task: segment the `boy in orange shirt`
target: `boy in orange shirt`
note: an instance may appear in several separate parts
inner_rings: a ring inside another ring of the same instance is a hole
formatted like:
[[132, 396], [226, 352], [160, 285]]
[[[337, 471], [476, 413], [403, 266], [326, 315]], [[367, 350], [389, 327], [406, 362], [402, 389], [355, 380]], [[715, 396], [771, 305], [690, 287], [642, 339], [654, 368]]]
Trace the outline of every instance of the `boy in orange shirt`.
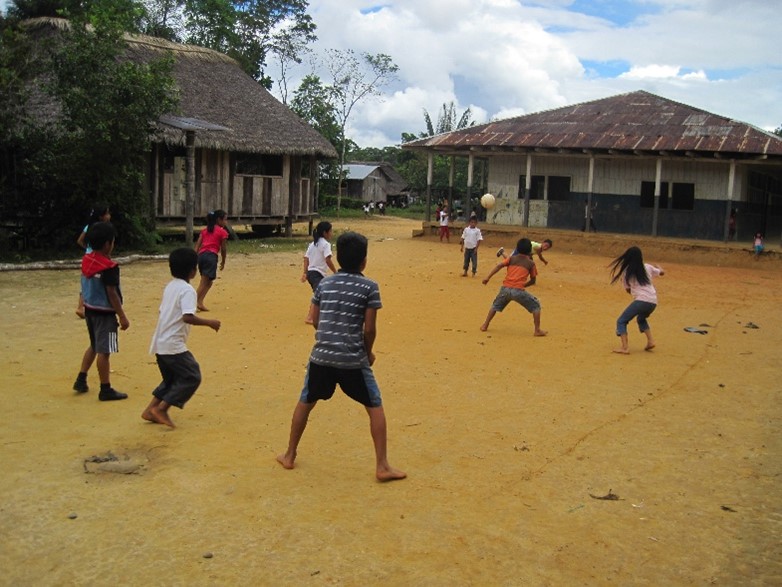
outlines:
[[534, 336], [544, 336], [548, 333], [540, 328], [541, 305], [537, 298], [526, 291], [527, 287], [534, 285], [536, 281], [537, 271], [534, 261], [531, 259], [532, 249], [531, 241], [527, 238], [523, 238], [518, 241], [516, 248], [517, 254], [505, 259], [495, 266], [482, 282], [485, 286], [492, 277], [503, 267], [507, 269], [506, 277], [498, 293], [480, 330], [485, 332], [497, 312], [502, 312], [511, 301], [516, 301], [532, 314], [534, 325]]

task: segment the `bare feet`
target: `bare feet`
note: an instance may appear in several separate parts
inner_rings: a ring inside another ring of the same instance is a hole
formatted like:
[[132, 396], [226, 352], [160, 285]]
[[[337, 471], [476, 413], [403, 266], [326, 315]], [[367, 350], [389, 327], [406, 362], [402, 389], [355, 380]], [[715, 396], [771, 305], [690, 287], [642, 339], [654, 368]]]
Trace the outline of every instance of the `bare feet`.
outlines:
[[279, 455], [275, 458], [284, 468], [290, 470], [294, 468], [294, 462], [297, 455], [290, 456], [286, 453]]
[[629, 355], [629, 349], [619, 348], [618, 349], [614, 349], [612, 352], [614, 353], [621, 354]]
[[538, 337], [542, 337], [547, 335], [547, 331], [541, 330], [539, 329], [534, 332], [534, 336]]
[[482, 326], [481, 324], [480, 330], [484, 332], [488, 330], [488, 325], [484, 324]]
[[406, 473], [400, 470], [394, 468], [390, 466], [385, 467], [377, 469], [376, 474], [378, 481], [385, 482], [403, 479], [407, 477]]
[[650, 343], [646, 345], [644, 349], [646, 351], [650, 351], [657, 346], [653, 343]]
[[142, 418], [151, 422], [165, 425], [171, 428], [175, 428], [176, 427], [168, 415], [167, 411], [160, 410], [154, 407], [146, 409], [142, 414]]
[[197, 309], [202, 312], [208, 312], [209, 310], [203, 304], [199, 304], [198, 306], [197, 304]]

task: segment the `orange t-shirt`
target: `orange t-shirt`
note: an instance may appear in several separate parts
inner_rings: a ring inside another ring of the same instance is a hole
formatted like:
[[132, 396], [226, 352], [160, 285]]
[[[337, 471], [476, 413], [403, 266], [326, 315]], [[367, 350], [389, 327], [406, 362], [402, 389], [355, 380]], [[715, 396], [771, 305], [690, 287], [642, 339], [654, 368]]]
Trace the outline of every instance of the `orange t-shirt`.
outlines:
[[506, 266], [507, 273], [502, 285], [509, 288], [524, 289], [524, 285], [528, 280], [529, 277], [537, 277], [537, 271], [536, 266], [532, 259], [524, 255], [515, 255], [503, 261], [502, 264]]

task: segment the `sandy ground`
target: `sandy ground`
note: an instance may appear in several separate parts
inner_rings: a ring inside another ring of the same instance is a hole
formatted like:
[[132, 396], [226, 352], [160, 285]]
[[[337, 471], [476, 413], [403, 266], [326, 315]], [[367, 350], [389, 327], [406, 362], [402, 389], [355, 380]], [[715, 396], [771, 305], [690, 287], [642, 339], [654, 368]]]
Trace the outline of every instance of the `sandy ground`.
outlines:
[[[131, 328], [120, 335], [120, 353], [112, 359], [114, 387], [131, 394], [125, 402], [102, 403], [97, 400], [97, 375], [90, 373], [91, 392], [79, 397], [70, 390], [87, 338], [85, 325], [72, 314], [78, 288], [76, 271], [0, 273], [3, 408], [0, 412], [0, 541], [0, 585], [782, 585], [781, 393], [779, 352], [782, 270], [763, 261], [733, 268], [687, 264], [680, 247], [660, 245], [646, 260], [663, 264], [667, 274], [657, 282], [661, 303], [651, 320], [658, 347], [644, 353], [642, 335], [630, 330], [631, 355], [615, 355], [614, 320], [630, 299], [619, 286], [608, 286], [607, 255], [587, 256], [574, 252], [561, 233], [533, 291], [542, 301], [547, 338], [533, 338], [531, 317], [519, 306], [511, 306], [482, 334], [478, 329], [501, 282], [499, 275], [486, 287], [476, 278], [462, 278], [458, 237], [449, 245], [409, 235], [420, 223], [388, 219], [334, 223], [338, 231], [350, 227], [371, 235], [368, 275], [380, 283], [384, 306], [379, 315], [376, 371], [388, 416], [390, 462], [410, 474], [407, 481], [376, 483], [367, 419], [363, 409], [340, 394], [314, 411], [294, 471], [282, 470], [273, 457], [283, 450], [314, 333], [303, 324], [310, 289], [298, 281], [301, 253], [232, 256], [207, 300], [224, 329], [193, 328], [189, 346], [202, 365], [204, 384], [184, 411], [172, 410], [175, 431], [139, 418], [158, 379], [157, 367], [147, 351], [168, 269], [164, 262], [138, 262], [123, 268], [122, 281]], [[494, 238], [481, 251], [479, 277], [489, 273], [497, 246], [514, 244]], [[88, 461], [111, 453], [121, 460], [103, 465]], [[684, 327], [701, 325], [709, 334], [687, 333]], [[611, 491], [618, 500], [597, 500]]]

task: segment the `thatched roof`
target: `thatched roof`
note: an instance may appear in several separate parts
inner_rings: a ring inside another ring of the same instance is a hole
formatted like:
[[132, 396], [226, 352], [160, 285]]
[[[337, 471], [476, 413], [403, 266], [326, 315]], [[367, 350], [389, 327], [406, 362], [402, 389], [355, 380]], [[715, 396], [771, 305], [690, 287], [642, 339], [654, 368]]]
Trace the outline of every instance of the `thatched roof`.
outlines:
[[[173, 74], [179, 93], [179, 111], [170, 113], [170, 117], [199, 120], [228, 130], [197, 130], [195, 137], [196, 147], [232, 151], [271, 154], [311, 155], [320, 158], [335, 158], [338, 154], [329, 142], [242, 70], [236, 61], [222, 53], [198, 46], [174, 43], [163, 39], [140, 35], [126, 35], [128, 58], [136, 62], [147, 62], [171, 53], [174, 58]], [[159, 121], [160, 136], [165, 144], [185, 146], [185, 132], [180, 128]], [[30, 22], [29, 27], [61, 29], [67, 28], [68, 22], [62, 19], [46, 18]]]
[[432, 150], [449, 154], [491, 152], [532, 152], [654, 155], [773, 160], [782, 161], [782, 138], [747, 124], [642, 91], [637, 91], [606, 98], [475, 126], [406, 143], [401, 146], [408, 149]]

